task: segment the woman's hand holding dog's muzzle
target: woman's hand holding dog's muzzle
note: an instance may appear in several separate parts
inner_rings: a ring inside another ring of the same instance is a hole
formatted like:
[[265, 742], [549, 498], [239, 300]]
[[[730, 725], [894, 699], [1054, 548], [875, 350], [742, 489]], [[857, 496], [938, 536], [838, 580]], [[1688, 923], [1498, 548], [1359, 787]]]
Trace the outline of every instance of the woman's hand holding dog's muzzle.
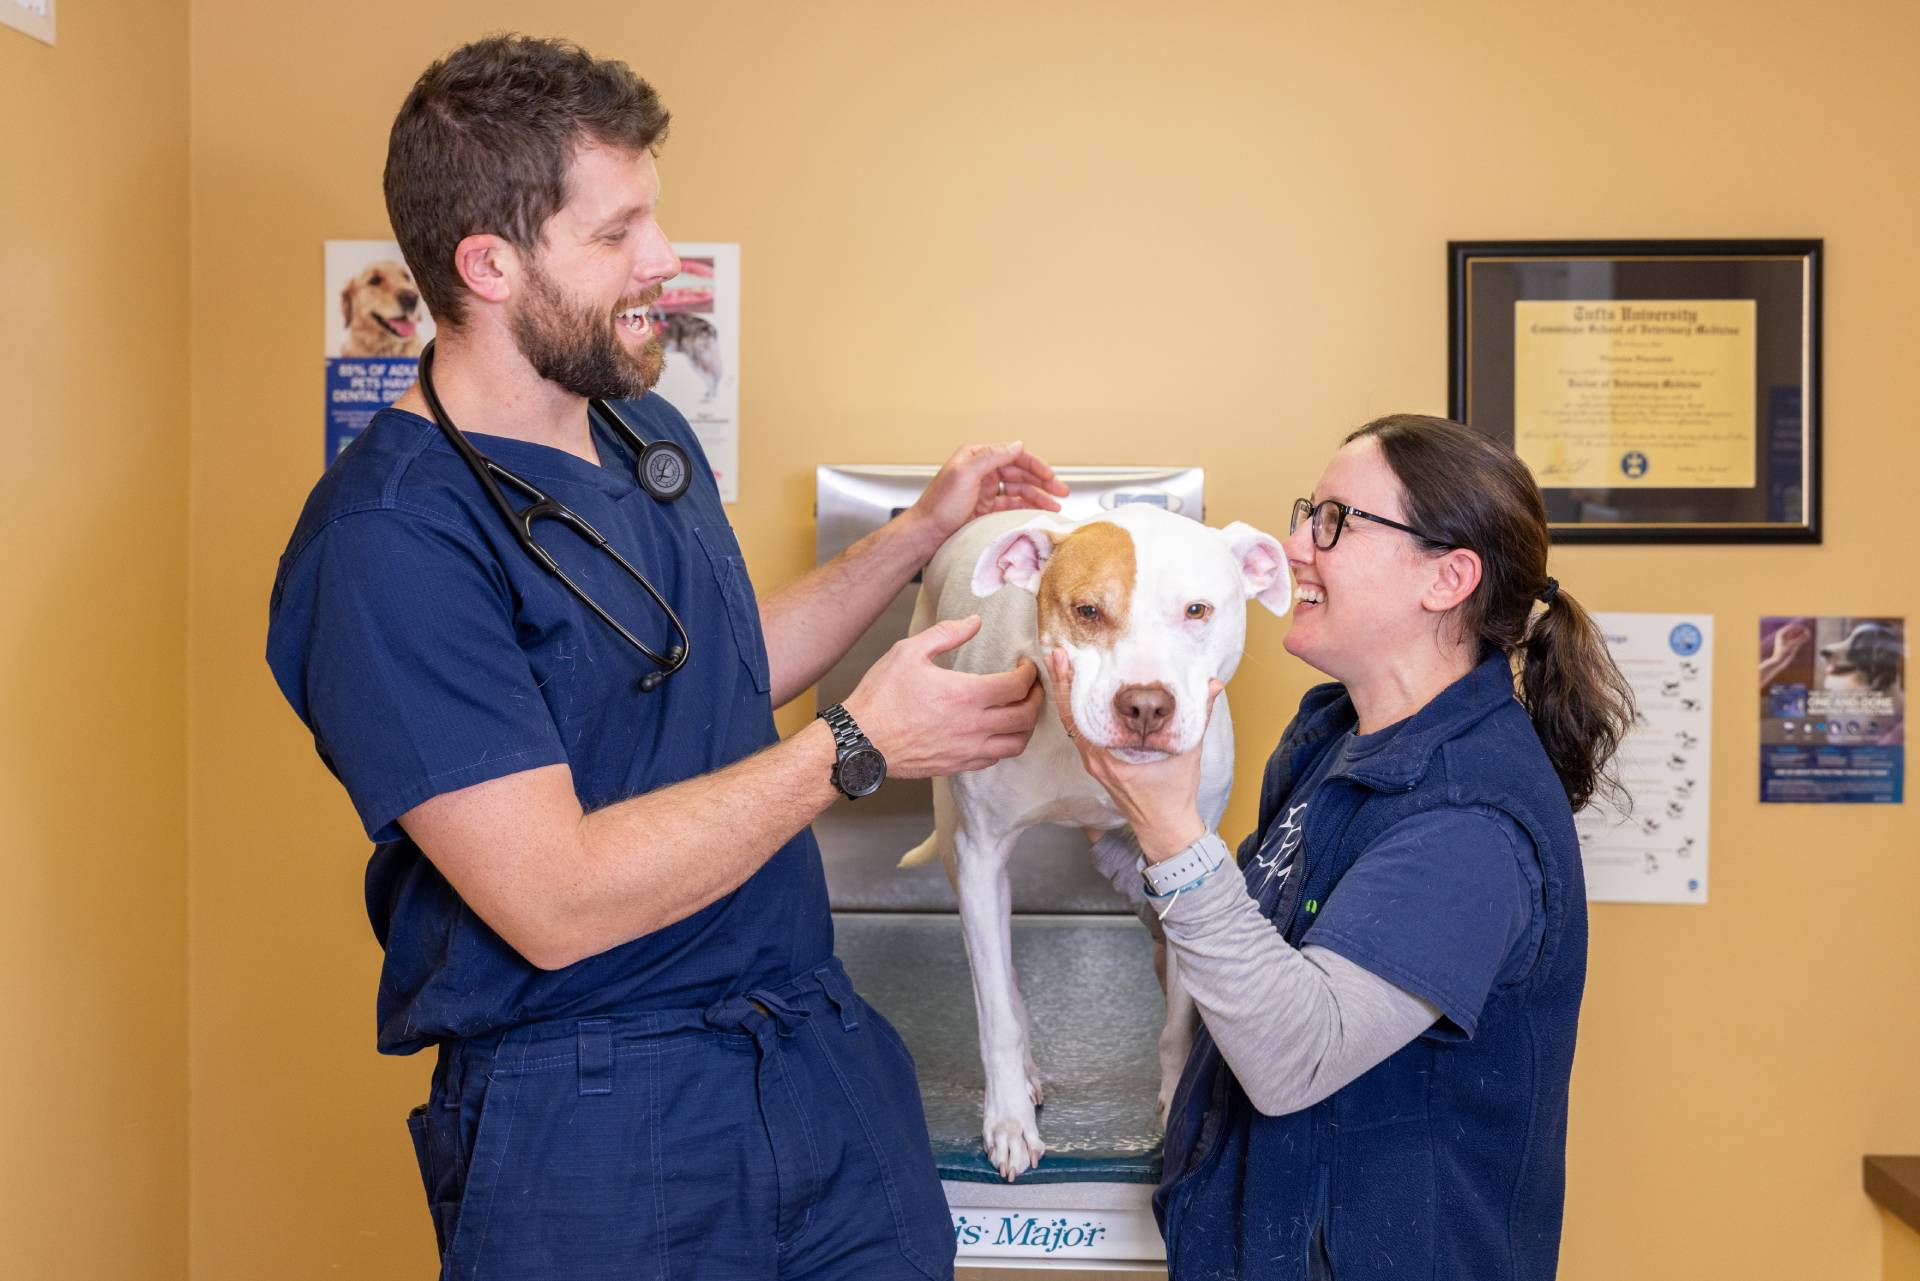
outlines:
[[[1072, 667], [1064, 651], [1056, 648], [1048, 653], [1054, 706], [1069, 740], [1073, 742], [1089, 775], [1103, 787], [1128, 820], [1144, 856], [1152, 863], [1174, 856], [1207, 833], [1197, 809], [1204, 731], [1192, 750], [1144, 764], [1128, 764], [1080, 734], [1072, 714]], [[1210, 724], [1213, 706], [1224, 686], [1218, 679], [1209, 682], [1207, 716]]]

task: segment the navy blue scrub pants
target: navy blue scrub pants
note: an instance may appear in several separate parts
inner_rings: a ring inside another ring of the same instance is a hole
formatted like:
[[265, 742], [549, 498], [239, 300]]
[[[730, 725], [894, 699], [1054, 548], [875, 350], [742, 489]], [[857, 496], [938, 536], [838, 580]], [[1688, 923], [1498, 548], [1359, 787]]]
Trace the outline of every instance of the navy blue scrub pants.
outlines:
[[534, 1024], [442, 1047], [429, 1102], [408, 1117], [441, 1249], [443, 1281], [670, 1281], [806, 1281], [952, 1278], [955, 1245], [951, 1222], [934, 1167], [911, 1058], [894, 1030], [857, 996], [836, 959], [800, 979], [692, 1011], [660, 1011]]

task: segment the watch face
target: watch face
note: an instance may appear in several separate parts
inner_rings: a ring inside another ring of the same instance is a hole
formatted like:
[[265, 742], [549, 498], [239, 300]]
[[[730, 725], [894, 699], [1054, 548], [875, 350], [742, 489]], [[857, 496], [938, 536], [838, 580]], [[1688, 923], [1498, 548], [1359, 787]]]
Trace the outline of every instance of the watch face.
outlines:
[[838, 766], [838, 785], [845, 794], [852, 797], [864, 797], [878, 790], [885, 778], [886, 765], [884, 756], [875, 748], [864, 746], [853, 749], [840, 758]]

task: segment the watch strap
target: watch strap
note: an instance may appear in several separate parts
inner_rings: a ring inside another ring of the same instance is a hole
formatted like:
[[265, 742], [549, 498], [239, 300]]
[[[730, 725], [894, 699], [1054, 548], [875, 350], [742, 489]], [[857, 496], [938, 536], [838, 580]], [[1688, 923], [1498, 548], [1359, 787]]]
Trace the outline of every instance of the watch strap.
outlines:
[[1223, 842], [1216, 834], [1209, 832], [1171, 858], [1154, 863], [1141, 859], [1142, 876], [1148, 897], [1165, 898], [1196, 886], [1226, 861]]
[[816, 717], [826, 721], [834, 736], [837, 749], [842, 753], [869, 741], [854, 719], [842, 704], [835, 704], [818, 712]]

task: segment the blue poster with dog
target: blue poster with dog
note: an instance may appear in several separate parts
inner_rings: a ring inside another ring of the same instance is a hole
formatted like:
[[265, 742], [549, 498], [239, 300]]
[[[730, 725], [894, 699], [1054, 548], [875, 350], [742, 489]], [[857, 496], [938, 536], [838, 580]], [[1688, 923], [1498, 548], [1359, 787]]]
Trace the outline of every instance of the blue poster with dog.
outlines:
[[325, 243], [324, 282], [326, 395], [324, 463], [330, 463], [353, 439], [378, 410], [394, 401], [415, 381], [419, 353], [434, 333], [433, 322], [395, 241], [344, 240]]
[[1903, 803], [1905, 621], [1899, 618], [1774, 616], [1760, 620], [1760, 800], [1775, 803]]

